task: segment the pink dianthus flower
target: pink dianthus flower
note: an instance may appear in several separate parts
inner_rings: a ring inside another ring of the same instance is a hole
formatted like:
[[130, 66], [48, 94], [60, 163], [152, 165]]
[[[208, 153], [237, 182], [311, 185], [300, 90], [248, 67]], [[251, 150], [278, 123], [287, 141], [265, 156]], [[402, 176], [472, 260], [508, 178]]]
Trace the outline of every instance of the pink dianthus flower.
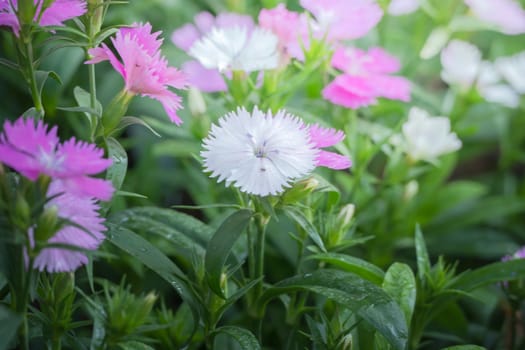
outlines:
[[259, 26], [272, 31], [279, 39], [279, 47], [286, 57], [289, 54], [294, 54], [294, 49], [298, 48], [299, 42], [299, 38], [301, 34], [307, 34], [307, 29], [306, 22], [302, 16], [295, 12], [287, 10], [285, 5], [281, 3], [273, 9], [262, 9], [258, 16]]
[[[66, 187], [59, 181], [53, 180], [48, 189], [47, 197], [54, 197], [46, 203], [45, 208], [56, 208], [57, 216], [68, 221], [46, 242], [52, 244], [64, 244], [87, 250], [96, 250], [102, 242], [104, 238], [103, 232], [106, 228], [103, 224], [104, 220], [98, 213], [99, 207], [93, 198], [76, 196], [68, 192]], [[45, 247], [36, 257], [34, 263], [34, 268], [43, 271], [45, 270], [51, 273], [60, 272], [70, 272], [87, 263], [88, 259], [85, 252], [78, 250], [69, 249], [60, 247]], [[34, 244], [34, 238], [32, 230], [29, 231], [30, 239]]]
[[[34, 22], [41, 26], [62, 26], [64, 21], [83, 15], [86, 11], [86, 4], [85, 0], [56, 0], [48, 7], [42, 11], [42, 5], [44, 1], [40, 0], [33, 0], [36, 7]], [[16, 15], [16, 12], [18, 8], [18, 0], [0, 0], [0, 25], [9, 26], [18, 37], [20, 29], [20, 24]]]
[[103, 200], [109, 200], [113, 192], [113, 187], [110, 181], [91, 177], [88, 175], [93, 175], [103, 171], [111, 165], [112, 160], [103, 158], [104, 152], [95, 146], [72, 138], [64, 143], [59, 143], [56, 126], [50, 129], [41, 121], [36, 123], [31, 119], [26, 119], [22, 117], [13, 123], [6, 121], [4, 125], [4, 130], [0, 137], [0, 161], [34, 182], [41, 175], [46, 175], [61, 183], [63, 187], [76, 196], [92, 197]]
[[339, 170], [350, 168], [352, 163], [349, 158], [340, 154], [323, 150], [321, 148], [333, 146], [340, 142], [345, 138], [345, 134], [342, 131], [330, 128], [324, 128], [316, 124], [309, 126], [309, 132], [310, 140], [319, 151], [316, 161], [316, 166], [320, 166], [327, 167], [332, 169]]
[[408, 102], [410, 99], [410, 84], [408, 80], [402, 77], [393, 76], [387, 75], [400, 70], [400, 62], [381, 48], [372, 48], [368, 52], [355, 48], [348, 48], [340, 47], [335, 51], [332, 61], [332, 66], [344, 72], [340, 75], [323, 89], [323, 97], [333, 103], [344, 106], [348, 108], [358, 108], [376, 103], [377, 98], [381, 97]]
[[[208, 12], [200, 12], [194, 18], [194, 23], [188, 23], [173, 32], [171, 39], [174, 44], [181, 49], [188, 52], [193, 45], [201, 38], [206, 35], [214, 28], [219, 28], [221, 29], [238, 27], [246, 30], [248, 34], [252, 31], [255, 25], [253, 20], [250, 16], [227, 12], [219, 14], [215, 17]], [[215, 92], [227, 90], [227, 85], [218, 69], [211, 69], [205, 68], [199, 61], [192, 60], [185, 63], [182, 67], [183, 72], [187, 75], [189, 85], [193, 86], [204, 92]]]
[[160, 54], [160, 46], [164, 40], [158, 38], [161, 32], [151, 33], [152, 28], [150, 24], [136, 24], [129, 28], [121, 28], [111, 40], [120, 58], [120, 60], [106, 44], [88, 51], [92, 58], [85, 63], [93, 64], [108, 60], [116, 71], [124, 78], [126, 91], [132, 94], [138, 94], [158, 100], [163, 106], [171, 121], [178, 125], [182, 123], [176, 112], [181, 108], [181, 98], [168, 88], [185, 89], [187, 82], [184, 73], [173, 67], [168, 67], [166, 58]]

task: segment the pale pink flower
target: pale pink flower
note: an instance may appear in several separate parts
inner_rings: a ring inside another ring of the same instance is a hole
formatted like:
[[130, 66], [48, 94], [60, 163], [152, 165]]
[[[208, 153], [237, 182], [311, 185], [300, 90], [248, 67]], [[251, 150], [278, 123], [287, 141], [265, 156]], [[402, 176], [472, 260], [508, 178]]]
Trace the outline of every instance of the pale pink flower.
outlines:
[[525, 246], [523, 246], [515, 252], [513, 254], [504, 256], [502, 259], [502, 261], [508, 261], [518, 259], [525, 259]]
[[113, 45], [117, 52], [120, 59], [116, 56], [106, 44], [88, 51], [93, 58], [85, 63], [93, 64], [108, 60], [116, 71], [122, 76], [125, 82], [125, 88], [129, 93], [142, 95], [158, 100], [163, 106], [171, 121], [179, 126], [183, 121], [177, 116], [177, 110], [182, 108], [180, 96], [173, 92], [168, 88], [186, 89], [186, 79], [185, 74], [173, 67], [168, 67], [168, 62], [159, 50], [163, 40], [158, 38], [161, 32], [151, 33], [152, 28], [150, 24], [145, 24], [136, 24], [130, 28], [121, 28], [112, 39]]
[[398, 60], [380, 48], [372, 48], [368, 52], [355, 48], [348, 48], [340, 47], [335, 51], [332, 61], [332, 66], [343, 71], [343, 74], [336, 77], [334, 81], [327, 85], [323, 91], [323, 97], [333, 103], [353, 109], [374, 104], [379, 97], [408, 102], [410, 99], [410, 83], [406, 78], [387, 75], [400, 70], [400, 64]]
[[521, 7], [519, 2], [514, 0], [465, 0], [465, 3], [468, 5], [475, 16], [484, 21], [494, 25], [503, 33], [511, 35], [515, 35], [525, 33], [525, 10]]
[[[59, 181], [53, 180], [50, 185], [47, 194], [48, 197], [54, 197], [46, 203], [45, 208], [55, 208], [58, 217], [66, 220], [65, 224], [46, 242], [52, 244], [64, 244], [87, 250], [96, 250], [102, 242], [104, 238], [103, 232], [106, 228], [103, 224], [104, 220], [98, 213], [99, 207], [93, 198], [78, 196], [69, 193], [67, 188]], [[52, 273], [59, 272], [70, 272], [87, 263], [88, 259], [85, 252], [64, 247], [49, 247], [42, 250], [35, 259], [34, 264], [35, 269]], [[30, 240], [34, 244], [34, 237], [33, 230], [30, 230]]]
[[420, 1], [418, 0], [392, 0], [389, 5], [388, 8], [387, 12], [391, 15], [396, 16], [406, 15], [414, 12], [418, 9], [420, 5]]
[[291, 45], [294, 47], [298, 47], [300, 34], [307, 34], [306, 22], [298, 13], [288, 10], [284, 4], [281, 3], [273, 9], [262, 9], [258, 16], [259, 26], [272, 31], [279, 39], [279, 44], [280, 48], [285, 54], [292, 50]]
[[321, 148], [333, 146], [340, 142], [345, 138], [345, 134], [341, 131], [330, 128], [324, 128], [316, 124], [309, 126], [309, 132], [310, 140], [319, 151], [316, 161], [316, 165], [338, 170], [346, 169], [352, 166], [349, 158], [345, 156], [336, 153], [323, 150]]
[[61, 182], [62, 186], [74, 195], [92, 197], [104, 200], [109, 200], [113, 192], [112, 182], [88, 176], [104, 171], [111, 165], [112, 160], [103, 158], [104, 151], [91, 144], [76, 140], [72, 138], [64, 143], [59, 143], [56, 126], [50, 129], [41, 121], [36, 123], [31, 119], [25, 119], [21, 117], [14, 123], [4, 122], [4, 130], [0, 137], [0, 161], [34, 182], [41, 175], [46, 175]]
[[380, 20], [383, 14], [381, 7], [373, 0], [301, 0], [300, 4], [315, 16], [315, 21], [312, 28], [316, 36], [325, 37], [329, 41], [348, 40], [360, 38], [367, 34], [371, 29], [375, 27]]
[[[83, 15], [86, 11], [86, 4], [85, 0], [56, 0], [42, 12], [42, 5], [43, 1], [39, 0], [34, 0], [34, 4], [37, 6], [34, 19], [35, 23], [41, 26], [62, 26], [64, 21]], [[17, 0], [0, 0], [0, 25], [8, 26], [12, 28], [13, 31], [18, 37], [20, 29], [20, 24], [15, 12], [18, 7]]]
[[[181, 49], [188, 52], [195, 42], [196, 42], [204, 36], [211, 32], [212, 28], [244, 28], [249, 34], [255, 26], [253, 20], [250, 16], [227, 12], [221, 13], [215, 17], [208, 12], [200, 12], [194, 18], [194, 23], [189, 23], [174, 31], [171, 37], [172, 42]], [[193, 60], [185, 63], [182, 67], [183, 72], [187, 75], [189, 84], [205, 92], [210, 92], [227, 91], [227, 86], [223, 77], [217, 69], [210, 69], [206, 68], [198, 61]]]

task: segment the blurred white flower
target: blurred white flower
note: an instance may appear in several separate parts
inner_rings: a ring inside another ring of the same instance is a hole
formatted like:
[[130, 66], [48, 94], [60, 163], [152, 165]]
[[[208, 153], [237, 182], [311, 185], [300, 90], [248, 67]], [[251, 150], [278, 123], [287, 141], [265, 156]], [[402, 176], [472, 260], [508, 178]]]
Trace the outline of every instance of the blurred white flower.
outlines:
[[271, 111], [264, 113], [255, 107], [251, 114], [242, 107], [218, 120], [218, 125], [213, 125], [208, 136], [203, 142], [204, 150], [200, 153], [204, 160], [205, 171], [211, 171], [211, 177], [218, 177], [218, 182], [225, 180], [227, 186], [233, 183], [237, 187], [243, 192], [263, 196], [280, 194], [294, 180], [306, 175], [315, 168], [319, 151], [311, 140], [309, 130], [300, 119], [281, 110], [273, 116]]
[[389, 5], [388, 10], [387, 10], [390, 15], [397, 16], [409, 14], [414, 12], [418, 9], [420, 5], [420, 1], [418, 0], [392, 0]]
[[525, 51], [508, 57], [501, 57], [495, 60], [495, 64], [496, 68], [501, 74], [504, 78], [515, 90], [521, 94], [525, 94]]
[[510, 108], [518, 107], [520, 98], [519, 94], [510, 86], [501, 82], [501, 77], [495, 65], [487, 61], [483, 61], [480, 67], [479, 73], [476, 85], [479, 93], [485, 100], [492, 102], [501, 104]]
[[465, 2], [476, 17], [488, 23], [492, 24], [500, 31], [506, 34], [513, 35], [525, 33], [525, 11], [520, 5], [519, 1], [513, 0], [465, 0]]
[[278, 45], [278, 38], [270, 31], [260, 28], [254, 28], [250, 33], [247, 28], [235, 26], [230, 28], [214, 28], [205, 36], [196, 41], [189, 50], [189, 54], [198, 60], [205, 68], [212, 69], [217, 69], [222, 72], [228, 70], [235, 70], [248, 72], [276, 68], [279, 62]]
[[472, 86], [478, 75], [482, 59], [481, 51], [475, 46], [467, 42], [459, 40], [453, 40], [441, 51], [441, 63], [443, 67], [441, 73], [441, 77], [447, 84], [458, 86], [463, 91], [467, 91]]
[[413, 161], [423, 160], [433, 162], [441, 155], [458, 150], [461, 146], [461, 142], [455, 133], [451, 132], [450, 118], [441, 116], [433, 117], [426, 111], [416, 107], [412, 107], [409, 113], [408, 121], [402, 125], [402, 132], [404, 141], [403, 145], [406, 152]]

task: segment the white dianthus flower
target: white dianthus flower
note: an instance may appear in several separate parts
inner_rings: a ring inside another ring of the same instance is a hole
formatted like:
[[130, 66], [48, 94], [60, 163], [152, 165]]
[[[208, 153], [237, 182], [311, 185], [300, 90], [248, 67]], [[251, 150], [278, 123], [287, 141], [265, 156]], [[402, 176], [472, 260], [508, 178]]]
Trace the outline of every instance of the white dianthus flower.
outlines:
[[509, 57], [501, 57], [495, 60], [495, 64], [497, 69], [516, 91], [521, 94], [525, 94], [525, 50], [519, 53]]
[[237, 26], [230, 28], [214, 28], [206, 35], [193, 44], [188, 53], [195, 58], [205, 67], [209, 69], [217, 69], [221, 72], [227, 70], [234, 70], [250, 72], [260, 70], [273, 69], [277, 67], [279, 62], [278, 45], [278, 38], [271, 32], [265, 29], [260, 28], [256, 28], [249, 32], [247, 28]]
[[453, 40], [441, 51], [441, 61], [443, 68], [441, 72], [441, 77], [447, 84], [459, 86], [461, 90], [467, 90], [472, 86], [478, 75], [482, 61], [482, 55], [480, 50], [474, 45], [464, 41], [458, 40]]
[[211, 177], [218, 177], [218, 182], [226, 181], [226, 185], [232, 184], [237, 187], [243, 192], [262, 196], [277, 195], [290, 185], [293, 180], [303, 177], [314, 169], [319, 151], [311, 140], [308, 129], [300, 119], [282, 110], [273, 115], [270, 111], [265, 113], [255, 108], [251, 114], [242, 107], [218, 120], [218, 125], [213, 125], [209, 134], [203, 143], [204, 149], [201, 154], [204, 160], [205, 170], [211, 172]]
[[449, 118], [441, 116], [431, 117], [428, 112], [416, 107], [412, 107], [409, 113], [408, 121], [403, 124], [402, 129], [405, 150], [411, 159], [415, 161], [420, 160], [424, 160], [432, 162], [441, 155], [458, 150], [462, 145], [456, 134], [452, 132]]

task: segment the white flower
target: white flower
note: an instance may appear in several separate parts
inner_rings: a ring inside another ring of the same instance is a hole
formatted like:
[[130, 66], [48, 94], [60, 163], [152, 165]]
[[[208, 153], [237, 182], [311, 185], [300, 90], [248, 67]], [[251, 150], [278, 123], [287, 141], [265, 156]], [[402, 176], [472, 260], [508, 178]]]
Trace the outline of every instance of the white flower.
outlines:
[[212, 125], [211, 131], [203, 143], [204, 149], [201, 154], [204, 160], [205, 170], [211, 172], [211, 177], [218, 177], [218, 182], [225, 180], [227, 186], [232, 183], [242, 191], [248, 193], [262, 196], [275, 195], [281, 192], [295, 179], [305, 176], [315, 168], [318, 151], [310, 139], [309, 130], [300, 119], [281, 110], [273, 116], [271, 112], [263, 113], [255, 107], [251, 114], [243, 108], [238, 108], [236, 112], [232, 112], [218, 120], [218, 125]]
[[405, 150], [411, 159], [415, 161], [419, 160], [423, 160], [431, 162], [435, 161], [440, 155], [458, 150], [461, 146], [461, 142], [455, 133], [451, 132], [450, 120], [446, 117], [441, 116], [435, 117], [431, 117], [428, 112], [416, 107], [412, 107], [409, 113], [408, 121], [403, 124], [402, 129]]
[[498, 71], [502, 74], [506, 81], [508, 81], [515, 90], [521, 94], [525, 94], [525, 51], [517, 54], [509, 57], [501, 57], [495, 60], [495, 64]]
[[457, 85], [464, 91], [469, 89], [474, 82], [478, 74], [482, 59], [481, 51], [475, 46], [467, 42], [459, 40], [453, 40], [441, 51], [441, 62], [443, 67], [441, 74], [442, 80], [451, 85]]
[[278, 45], [278, 38], [271, 32], [265, 29], [260, 28], [256, 28], [249, 32], [247, 28], [237, 26], [229, 28], [214, 28], [205, 36], [195, 42], [189, 50], [189, 54], [194, 57], [205, 67], [209, 69], [217, 69], [221, 72], [227, 70], [236, 70], [249, 72], [258, 70], [273, 69], [277, 67], [279, 62]]
[[498, 29], [505, 34], [514, 35], [525, 33], [525, 11], [520, 5], [519, 1], [513, 0], [465, 0], [465, 2], [470, 8], [474, 15], [480, 19], [494, 25]]
[[481, 63], [477, 84], [477, 88], [481, 96], [487, 101], [501, 104], [510, 108], [514, 108], [518, 106], [520, 97], [517, 92], [512, 89], [509, 85], [500, 82], [501, 80], [501, 76], [493, 63], [485, 61]]
[[392, 0], [389, 5], [388, 10], [387, 10], [389, 14], [395, 16], [406, 15], [414, 12], [419, 8], [420, 4], [419, 0]]

